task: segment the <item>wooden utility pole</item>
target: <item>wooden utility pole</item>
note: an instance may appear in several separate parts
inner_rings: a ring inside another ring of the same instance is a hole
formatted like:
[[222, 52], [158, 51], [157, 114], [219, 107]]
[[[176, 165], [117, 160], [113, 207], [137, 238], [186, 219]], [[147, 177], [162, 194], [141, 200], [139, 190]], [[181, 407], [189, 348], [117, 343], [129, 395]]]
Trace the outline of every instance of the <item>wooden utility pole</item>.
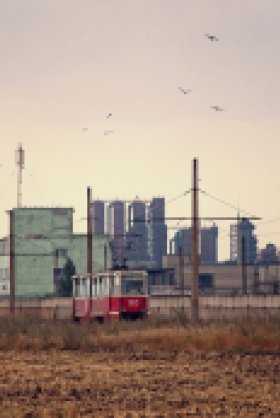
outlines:
[[13, 210], [10, 210], [9, 214], [10, 218], [10, 312], [13, 316], [15, 313], [15, 244], [14, 223], [14, 214]]
[[92, 272], [92, 258], [93, 254], [92, 247], [92, 225], [91, 206], [91, 189], [89, 186], [87, 189], [87, 273], [91, 274]]
[[243, 295], [247, 295], [247, 257], [246, 244], [246, 240], [244, 236], [242, 236], [241, 245], [242, 269], [242, 293]]
[[180, 244], [179, 249], [179, 286], [181, 293], [181, 295], [184, 295], [184, 261], [182, 247]]
[[191, 317], [192, 323], [197, 323], [199, 319], [199, 299], [198, 295], [199, 289], [199, 256], [198, 251], [199, 231], [199, 227], [198, 194], [198, 162], [196, 158], [193, 161], [193, 176], [192, 199], [192, 255], [191, 259], [192, 267], [192, 272], [191, 295]]

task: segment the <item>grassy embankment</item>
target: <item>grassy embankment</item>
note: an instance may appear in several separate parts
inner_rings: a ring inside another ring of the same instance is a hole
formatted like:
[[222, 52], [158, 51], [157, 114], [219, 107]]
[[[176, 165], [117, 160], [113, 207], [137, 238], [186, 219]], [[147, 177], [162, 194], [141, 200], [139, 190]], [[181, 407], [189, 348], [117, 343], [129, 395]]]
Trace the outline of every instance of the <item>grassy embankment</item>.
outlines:
[[6, 317], [0, 319], [0, 350], [48, 350], [52, 349], [65, 350], [78, 350], [96, 352], [121, 352], [125, 353], [144, 352], [155, 353], [159, 351], [181, 351], [192, 352], [196, 351], [239, 352], [280, 352], [280, 319], [267, 322], [256, 320], [242, 320], [226, 323], [212, 323], [193, 326], [185, 321], [182, 317], [171, 322], [160, 318], [154, 318], [147, 321], [121, 322], [113, 322], [101, 325], [85, 323], [79, 324], [66, 321], [48, 321], [30, 317]]

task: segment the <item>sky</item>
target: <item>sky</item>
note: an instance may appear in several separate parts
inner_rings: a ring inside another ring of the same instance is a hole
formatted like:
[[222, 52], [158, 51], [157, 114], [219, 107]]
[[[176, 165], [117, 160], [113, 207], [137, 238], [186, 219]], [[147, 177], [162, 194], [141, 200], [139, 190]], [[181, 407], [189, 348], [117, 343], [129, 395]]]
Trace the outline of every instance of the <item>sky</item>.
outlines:
[[[122, 199], [166, 197], [166, 215], [175, 217], [191, 216], [191, 194], [172, 200], [191, 188], [192, 160], [197, 157], [199, 164], [200, 189], [208, 193], [200, 193], [200, 216], [235, 216], [239, 207], [241, 214], [262, 217], [255, 223], [260, 249], [270, 241], [280, 247], [280, 188], [279, 167], [280, 145], [279, 137], [280, 125], [280, 4], [279, 0], [237, 0], [230, 2], [219, 0], [0, 0], [0, 237], [8, 233], [8, 220], [6, 211], [17, 205], [15, 151], [20, 142], [25, 150], [25, 168], [23, 174], [23, 206], [70, 206], [75, 208], [74, 228], [76, 232], [86, 231], [86, 187], [92, 187], [93, 198]], [[219, 225], [219, 259], [229, 258], [229, 222], [221, 221]], [[169, 235], [173, 235], [176, 222], [168, 222]], [[211, 42], [206, 33], [215, 35], [219, 40]], [[210, 108], [215, 104], [225, 109], [219, 112]], [[178, 87], [192, 90], [185, 96]]]

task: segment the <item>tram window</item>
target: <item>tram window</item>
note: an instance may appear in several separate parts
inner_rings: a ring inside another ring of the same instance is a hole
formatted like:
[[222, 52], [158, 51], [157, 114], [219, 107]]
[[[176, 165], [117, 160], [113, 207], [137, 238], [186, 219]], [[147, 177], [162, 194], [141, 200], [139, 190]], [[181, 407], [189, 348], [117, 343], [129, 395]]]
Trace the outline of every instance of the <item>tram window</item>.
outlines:
[[86, 292], [85, 296], [88, 297], [90, 296], [90, 277], [87, 277], [86, 280], [85, 292]]
[[92, 295], [92, 284], [93, 280], [91, 276], [88, 280], [89, 289], [88, 290], [89, 293], [88, 293], [91, 299]]
[[81, 297], [81, 281], [82, 283], [81, 278], [78, 279], [77, 292], [77, 297]]
[[78, 282], [80, 282], [79, 278], [75, 278], [73, 281], [74, 287], [73, 291], [74, 290], [73, 294], [74, 292], [74, 297], [79, 297], [79, 289], [80, 283]]
[[92, 294], [93, 298], [95, 296], [97, 296], [97, 280], [95, 276], [92, 280]]
[[83, 277], [81, 281], [80, 292], [80, 297], [86, 297], [86, 279], [84, 278]]
[[102, 277], [102, 294], [103, 296], [107, 296], [109, 291], [109, 278], [107, 277]]
[[106, 277], [106, 295], [108, 296], [110, 293], [110, 278], [108, 277]]
[[101, 296], [103, 295], [103, 282], [102, 277], [99, 277], [98, 280], [99, 284], [98, 285], [99, 291], [98, 295]]
[[143, 295], [144, 293], [144, 286], [143, 281], [142, 279], [122, 278], [122, 286], [121, 288], [122, 294], [132, 294]]
[[114, 289], [113, 280], [114, 280], [112, 276], [110, 276], [108, 277], [109, 283], [109, 295], [114, 295]]
[[121, 295], [120, 294], [120, 289], [121, 291], [120, 287], [121, 287], [120, 285], [121, 283], [119, 274], [115, 274], [117, 275], [114, 275], [114, 277], [112, 277], [113, 286], [113, 290], [112, 294], [115, 296]]
[[108, 278], [107, 277], [103, 277], [103, 296], [107, 295], [107, 289], [108, 287], [107, 282]]

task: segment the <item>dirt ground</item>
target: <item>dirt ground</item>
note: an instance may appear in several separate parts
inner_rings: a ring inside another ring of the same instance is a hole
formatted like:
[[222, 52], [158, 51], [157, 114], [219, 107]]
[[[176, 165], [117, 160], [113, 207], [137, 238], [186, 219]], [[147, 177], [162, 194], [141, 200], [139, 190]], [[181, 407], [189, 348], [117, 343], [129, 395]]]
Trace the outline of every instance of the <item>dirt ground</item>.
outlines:
[[3, 351], [0, 355], [1, 370], [0, 377], [0, 417], [7, 417], [122, 417], [181, 417], [185, 416], [202, 417], [280, 417], [280, 365], [279, 354], [214, 354], [164, 353], [150, 354], [144, 351], [140, 354], [129, 354], [114, 353], [102, 354], [96, 353], [52, 351], [38, 353]]

